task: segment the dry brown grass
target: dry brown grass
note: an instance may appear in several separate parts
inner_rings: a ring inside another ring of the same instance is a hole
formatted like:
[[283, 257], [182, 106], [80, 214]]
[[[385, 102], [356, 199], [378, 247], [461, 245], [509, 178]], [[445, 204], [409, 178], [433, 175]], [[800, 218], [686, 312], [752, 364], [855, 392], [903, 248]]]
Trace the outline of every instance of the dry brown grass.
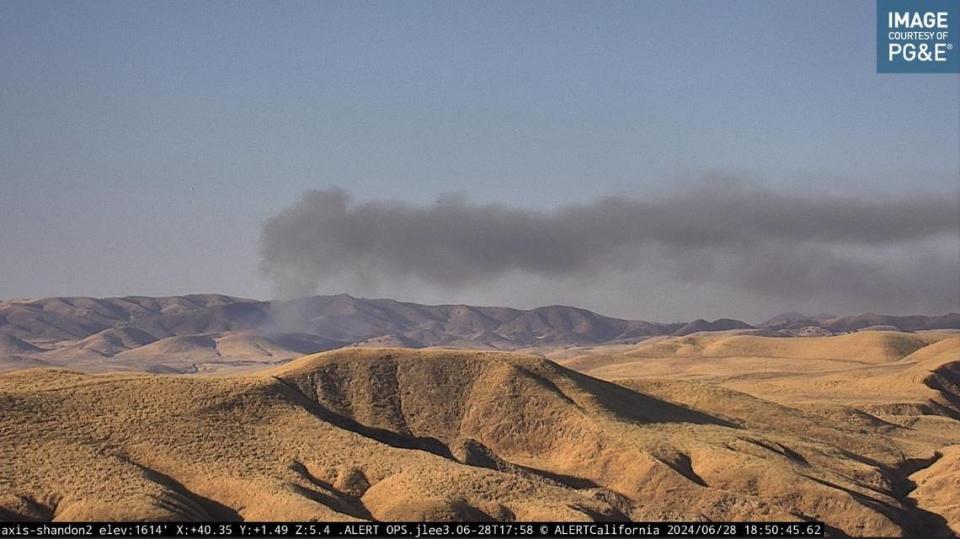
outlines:
[[[960, 487], [956, 475], [956, 448], [960, 440], [960, 339], [955, 332], [900, 333], [883, 331], [814, 338], [773, 338], [741, 335], [703, 334], [673, 338], [654, 338], [634, 346], [598, 347], [564, 351], [554, 356], [566, 366], [692, 407], [738, 417], [754, 428], [802, 433], [802, 438], [830, 444], [847, 453], [850, 459], [881, 463], [888, 476], [896, 476], [902, 492], [937, 515], [919, 516], [934, 523], [943, 517], [955, 533], [960, 533]], [[850, 439], [838, 425], [861, 431]], [[884, 447], [896, 457], [892, 459], [875, 454]], [[911, 492], [914, 480], [922, 485]], [[920, 469], [911, 479], [905, 475]]]
[[[843, 373], [853, 365], [870, 370], [890, 364], [903, 365], [902, 392], [913, 387], [915, 402], [927, 401], [929, 411], [894, 421], [849, 404], [849, 398], [797, 404], [794, 394], [779, 400], [740, 388], [731, 374], [678, 368], [668, 377], [643, 371], [648, 360], [662, 369], [667, 356], [646, 357], [633, 348], [593, 349], [567, 361], [589, 364], [590, 354], [604, 357], [590, 372], [629, 374], [614, 385], [539, 358], [517, 354], [452, 350], [350, 349], [309, 356], [269, 370], [233, 376], [89, 375], [40, 368], [0, 375], [0, 517], [50, 519], [467, 519], [657, 519], [710, 520], [819, 519], [849, 535], [894, 536], [910, 533], [950, 536], [944, 516], [956, 526], [955, 491], [944, 495], [939, 472], [917, 475], [920, 510], [911, 506], [908, 475], [933, 462], [956, 467], [955, 453], [942, 449], [960, 438], [943, 392], [924, 385], [929, 375], [939, 376], [959, 348], [932, 335], [880, 341], [881, 356], [863, 353], [859, 343], [842, 339], [834, 353], [822, 342], [822, 357], [789, 342], [770, 350], [727, 335], [727, 343], [696, 336], [645, 343], [676, 354], [672, 361], [727, 361], [718, 371], [734, 364], [743, 346], [748, 373], [762, 354], [802, 352], [793, 362], [828, 361], [827, 367], [798, 366], [787, 376]], [[928, 403], [940, 397], [939, 410]]]

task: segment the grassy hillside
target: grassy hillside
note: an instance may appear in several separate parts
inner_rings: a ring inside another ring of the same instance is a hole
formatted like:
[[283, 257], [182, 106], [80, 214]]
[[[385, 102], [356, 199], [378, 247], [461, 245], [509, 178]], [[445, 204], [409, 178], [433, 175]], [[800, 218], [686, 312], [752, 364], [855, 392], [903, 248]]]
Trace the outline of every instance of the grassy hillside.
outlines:
[[[908, 500], [908, 475], [935, 458], [945, 439], [927, 435], [913, 436], [906, 427], [879, 421], [817, 415], [739, 392], [691, 381], [607, 383], [540, 358], [516, 354], [441, 350], [351, 349], [304, 357], [272, 370], [233, 376], [182, 376], [131, 374], [90, 375], [50, 369], [23, 370], [0, 375], [0, 517], [19, 519], [350, 519], [553, 520], [644, 519], [713, 520], [815, 518], [851, 535], [896, 535], [907, 533], [949, 536], [946, 521]], [[929, 507], [941, 507], [941, 499], [930, 498]]]

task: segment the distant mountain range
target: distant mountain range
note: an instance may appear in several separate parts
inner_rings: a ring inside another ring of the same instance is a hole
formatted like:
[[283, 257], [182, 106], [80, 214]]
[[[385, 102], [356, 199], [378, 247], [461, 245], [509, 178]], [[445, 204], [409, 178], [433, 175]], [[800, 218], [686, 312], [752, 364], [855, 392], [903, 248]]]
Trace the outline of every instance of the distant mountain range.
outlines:
[[829, 314], [821, 314], [813, 316], [809, 316], [798, 313], [785, 313], [769, 319], [758, 327], [767, 329], [782, 330], [792, 330], [813, 327], [818, 327], [833, 333], [843, 333], [868, 329], [881, 330], [885, 329], [901, 331], [918, 331], [938, 329], [960, 329], [960, 314], [952, 313], [944, 315], [930, 316], [919, 315], [903, 316], [887, 315], [868, 313], [858, 315], [837, 317]]
[[548, 306], [529, 310], [461, 305], [424, 305], [385, 299], [366, 299], [343, 295], [319, 296], [276, 302], [267, 302], [211, 294], [167, 297], [136, 297], [108, 298], [66, 297], [0, 301], [0, 369], [50, 365], [93, 370], [135, 370], [189, 372], [255, 367], [314, 352], [346, 346], [395, 346], [415, 348], [431, 346], [509, 349], [627, 343], [658, 335], [682, 336], [705, 331], [737, 331], [772, 336], [818, 335], [873, 329], [912, 331], [935, 329], [960, 329], [960, 313], [940, 316], [894, 316], [870, 314], [843, 317], [783, 313], [756, 327], [735, 319], [664, 323], [620, 319], [569, 306]]

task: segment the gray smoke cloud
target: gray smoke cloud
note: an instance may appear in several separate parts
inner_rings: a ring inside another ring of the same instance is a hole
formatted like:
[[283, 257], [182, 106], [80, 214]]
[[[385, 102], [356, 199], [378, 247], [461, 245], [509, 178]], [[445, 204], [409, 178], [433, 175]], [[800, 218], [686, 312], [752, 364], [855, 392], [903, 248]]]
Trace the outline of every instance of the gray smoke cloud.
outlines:
[[[676, 289], [679, 297], [685, 289], [715, 287], [734, 299], [730, 311], [748, 312], [751, 301], [788, 307], [813, 300], [834, 310], [939, 311], [960, 309], [960, 212], [957, 197], [923, 194], [851, 197], [812, 193], [780, 192], [753, 185], [733, 182], [708, 184], [656, 197], [608, 197], [544, 211], [492, 204], [474, 204], [462, 197], [450, 197], [423, 207], [394, 201], [354, 201], [347, 192], [338, 188], [306, 192], [298, 202], [264, 223], [261, 240], [261, 270], [273, 281], [278, 297], [314, 294], [319, 285], [346, 287], [359, 294], [405, 292], [517, 289], [520, 281], [546, 283], [540, 303], [555, 303], [549, 282], [579, 286], [584, 297], [610, 297], [602, 288], [631, 281]], [[695, 305], [691, 298], [677, 297], [678, 302]]]

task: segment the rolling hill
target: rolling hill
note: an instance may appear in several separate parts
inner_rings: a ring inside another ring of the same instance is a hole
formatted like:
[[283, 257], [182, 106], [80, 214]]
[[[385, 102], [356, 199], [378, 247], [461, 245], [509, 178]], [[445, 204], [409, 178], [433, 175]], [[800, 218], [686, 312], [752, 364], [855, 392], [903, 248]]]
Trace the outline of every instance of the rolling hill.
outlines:
[[776, 316], [763, 323], [759, 327], [771, 329], [797, 329], [810, 326], [819, 327], [834, 333], [842, 333], [855, 331], [871, 328], [883, 328], [898, 331], [918, 331], [944, 329], [960, 329], [960, 314], [954, 313], [937, 316], [914, 315], [910, 316], [898, 316], [868, 313], [858, 315], [837, 317], [829, 314], [822, 314], [814, 316], [807, 316], [800, 313], [790, 312]]
[[[960, 328], [960, 314], [935, 317], [891, 317], [872, 315], [813, 321], [788, 313], [759, 328], [734, 319], [697, 320], [687, 323], [660, 323], [612, 318], [574, 307], [550, 306], [527, 310], [461, 305], [424, 305], [384, 299], [362, 299], [346, 295], [318, 296], [278, 302], [264, 302], [213, 294], [166, 297], [78, 298], [49, 298], [0, 302], [0, 371], [51, 364], [87, 371], [205, 372], [241, 370], [269, 366], [306, 354], [347, 346], [445, 347], [537, 351], [567, 347], [638, 343], [651, 337], [719, 332], [781, 336], [822, 335], [866, 329], [921, 330], [940, 328]], [[796, 329], [793, 324], [820, 324]]]
[[[877, 420], [821, 415], [736, 391], [682, 380], [614, 383], [587, 376], [539, 357], [503, 352], [354, 348], [307, 356], [268, 370], [224, 376], [179, 376], [140, 374], [85, 374], [53, 369], [29, 369], [0, 375], [0, 409], [5, 414], [0, 436], [0, 518], [52, 520], [118, 519], [527, 520], [825, 520], [834, 536], [952, 537], [948, 521], [936, 511], [952, 514], [949, 469], [956, 453], [938, 451], [948, 440], [960, 441], [956, 431], [934, 432]], [[954, 348], [943, 345], [914, 365], [937, 369]], [[948, 473], [929, 476], [939, 461]]]

